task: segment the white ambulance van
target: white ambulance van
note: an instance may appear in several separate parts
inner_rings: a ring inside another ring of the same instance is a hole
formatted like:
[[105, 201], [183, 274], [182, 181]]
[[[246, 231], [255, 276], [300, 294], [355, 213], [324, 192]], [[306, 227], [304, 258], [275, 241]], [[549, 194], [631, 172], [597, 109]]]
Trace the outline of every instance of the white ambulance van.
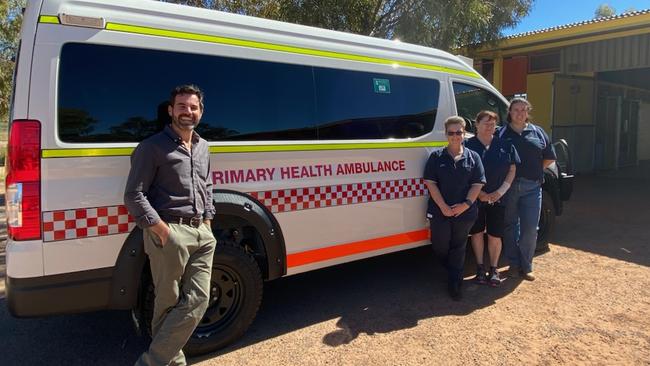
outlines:
[[505, 119], [507, 102], [485, 79], [460, 59], [442, 51], [403, 43], [148, 0], [30, 0], [25, 11], [15, 81], [8, 148], [6, 187], [8, 229], [6, 289], [8, 306], [13, 316], [28, 317], [109, 309], [131, 309], [147, 328], [154, 298], [140, 231], [122, 203], [132, 150], [140, 141], [169, 123], [166, 106], [170, 90], [178, 84], [195, 83], [205, 91], [205, 112], [196, 132], [209, 141], [216, 212], [213, 229], [219, 241], [214, 260], [211, 306], [185, 348], [190, 355], [218, 349], [240, 337], [255, 318], [262, 298], [263, 281], [429, 244], [425, 213], [427, 194], [421, 175], [430, 151], [445, 144], [443, 120], [454, 113], [470, 118], [483, 109], [493, 109]]

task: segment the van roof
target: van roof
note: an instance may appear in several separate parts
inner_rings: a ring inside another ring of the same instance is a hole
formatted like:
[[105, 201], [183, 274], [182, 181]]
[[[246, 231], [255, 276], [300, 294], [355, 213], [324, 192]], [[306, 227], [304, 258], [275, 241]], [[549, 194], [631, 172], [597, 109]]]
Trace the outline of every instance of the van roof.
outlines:
[[[275, 47], [260, 47], [287, 52], [304, 51], [299, 53], [369, 62], [376, 62], [401, 66], [431, 69], [435, 71], [447, 72], [476, 78], [480, 78], [479, 74], [457, 57], [441, 50], [390, 40], [383, 39], [247, 16], [150, 0], [45, 0], [41, 9], [41, 22], [58, 23], [58, 16], [63, 14], [99, 18], [106, 20], [106, 29], [158, 36], [189, 39], [200, 41], [210, 41], [216, 39], [241, 41], [228, 43], [243, 46], [270, 45]], [[360, 57], [337, 57], [344, 55]]]

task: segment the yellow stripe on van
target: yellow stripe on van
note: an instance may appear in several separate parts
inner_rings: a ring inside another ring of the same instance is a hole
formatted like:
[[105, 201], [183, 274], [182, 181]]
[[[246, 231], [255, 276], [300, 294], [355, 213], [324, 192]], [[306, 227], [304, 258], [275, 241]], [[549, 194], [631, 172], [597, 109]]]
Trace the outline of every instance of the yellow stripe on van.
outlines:
[[59, 18], [57, 16], [53, 16], [41, 15], [39, 18], [39, 22], [41, 23], [56, 24], [60, 24]]
[[[475, 72], [453, 68], [420, 63], [396, 60], [345, 53], [321, 50], [277, 44], [216, 36], [187, 32], [140, 26], [106, 22], [106, 29], [114, 31], [179, 39], [192, 40], [220, 44], [245, 47], [314, 56], [388, 65], [396, 67], [408, 67], [436, 71], [467, 76], [475, 78], [480, 78], [479, 74]], [[39, 20], [43, 23], [54, 23], [58, 24], [60, 20], [55, 16], [41, 16]]]
[[134, 149], [130, 147], [128, 148], [99, 148], [77, 149], [43, 149], [41, 153], [42, 158], [56, 158], [89, 157], [116, 156], [130, 156]]
[[380, 64], [395, 66], [404, 66], [462, 75], [479, 78], [478, 73], [458, 69], [433, 65], [395, 60], [337, 52], [298, 47], [268, 43], [216, 36], [154, 28], [114, 23], [107, 23], [106, 29], [116, 31], [181, 39], [192, 40], [253, 48], [308, 55]]
[[[308, 151], [345, 150], [382, 149], [407, 148], [438, 147], [446, 146], [447, 142], [388, 142], [384, 143], [343, 143], [321, 144], [296, 144], [274, 145], [248, 145], [210, 146], [210, 153], [244, 153], [267, 152]], [[41, 154], [43, 159], [50, 158], [68, 158], [91, 157], [124, 156], [130, 156], [135, 148], [90, 148], [88, 149], [44, 149]]]
[[349, 144], [343, 143], [321, 144], [306, 144], [284, 145], [250, 145], [228, 146], [210, 146], [210, 153], [230, 153], [271, 152], [294, 151], [310, 151], [333, 150], [351, 150], [374, 149], [412, 148], [425, 147], [435, 147], [446, 146], [447, 142], [396, 142], [394, 143], [389, 142], [385, 143], [355, 143]]

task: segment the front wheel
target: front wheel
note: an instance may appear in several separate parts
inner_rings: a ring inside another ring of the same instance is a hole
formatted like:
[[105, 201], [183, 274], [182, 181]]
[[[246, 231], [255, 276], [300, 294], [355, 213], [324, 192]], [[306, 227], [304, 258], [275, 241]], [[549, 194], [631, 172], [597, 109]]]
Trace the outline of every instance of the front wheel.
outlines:
[[218, 244], [216, 248], [213, 263], [211, 281], [211, 293], [208, 307], [205, 314], [184, 348], [184, 352], [191, 357], [211, 352], [224, 347], [241, 337], [251, 324], [255, 318], [262, 300], [263, 288], [263, 282], [259, 267], [254, 259], [239, 246], [223, 245]]
[[553, 200], [549, 193], [542, 191], [542, 201], [539, 224], [538, 225], [538, 229], [537, 242], [535, 252], [544, 252], [549, 250], [549, 242], [550, 236], [553, 231], [555, 224], [555, 208]]

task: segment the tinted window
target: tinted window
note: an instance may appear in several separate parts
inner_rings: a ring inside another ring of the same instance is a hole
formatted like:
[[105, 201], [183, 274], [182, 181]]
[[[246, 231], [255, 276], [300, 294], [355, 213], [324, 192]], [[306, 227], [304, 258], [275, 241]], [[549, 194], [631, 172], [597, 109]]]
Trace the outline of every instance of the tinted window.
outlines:
[[439, 83], [435, 80], [380, 74], [365, 73], [343, 70], [315, 68], [317, 118], [319, 126], [318, 133], [320, 139], [363, 139], [404, 138], [420, 136], [432, 130], [436, 114], [439, 94]]
[[168, 122], [167, 103], [169, 93], [175, 85], [194, 82], [202, 88], [206, 96], [204, 115], [196, 131], [209, 140], [264, 139], [269, 140], [290, 139], [314, 139], [316, 135], [314, 123], [314, 105], [311, 67], [181, 53], [84, 44], [67, 44], [62, 49], [59, 85], [59, 135], [62, 140], [73, 142], [108, 142], [139, 141], [161, 129]]
[[473, 123], [477, 114], [483, 110], [488, 110], [493, 111], [499, 115], [500, 119], [499, 124], [505, 123], [507, 115], [507, 107], [502, 100], [490, 92], [479, 87], [467, 84], [453, 82], [453, 85], [457, 110], [458, 115], [465, 118]]
[[69, 142], [138, 142], [163, 128], [169, 121], [167, 102], [169, 92], [176, 84], [195, 83], [205, 91], [205, 111], [197, 132], [210, 141], [257, 140], [380, 139], [391, 137], [398, 138], [419, 136], [432, 130], [438, 102], [439, 84], [434, 80], [377, 74], [204, 55], [98, 45], [70, 43], [63, 46], [59, 72], [58, 125], [60, 139]]

